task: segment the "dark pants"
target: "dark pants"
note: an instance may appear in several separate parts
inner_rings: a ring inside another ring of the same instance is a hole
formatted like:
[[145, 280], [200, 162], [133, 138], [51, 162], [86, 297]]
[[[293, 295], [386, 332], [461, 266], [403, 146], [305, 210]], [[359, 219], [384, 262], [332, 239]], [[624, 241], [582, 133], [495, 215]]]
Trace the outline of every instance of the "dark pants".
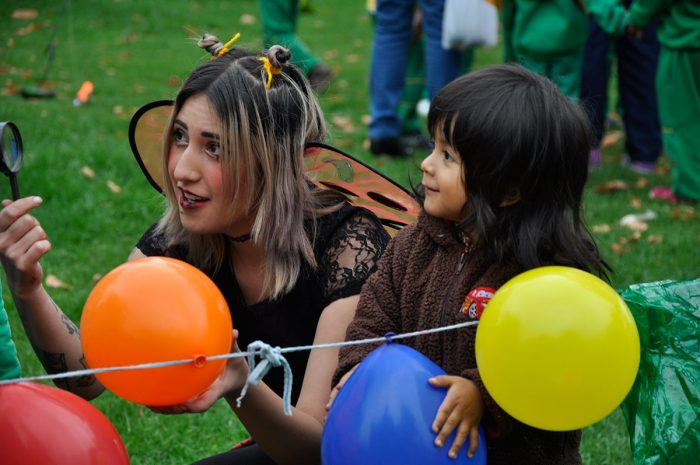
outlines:
[[257, 444], [253, 444], [239, 449], [234, 449], [218, 455], [207, 458], [197, 462], [192, 465], [275, 465], [277, 464], [263, 452]]
[[625, 148], [632, 161], [656, 162], [662, 150], [662, 140], [655, 83], [660, 46], [656, 36], [656, 23], [652, 22], [643, 32], [643, 38], [639, 40], [625, 36], [611, 37], [590, 19], [589, 33], [584, 52], [580, 99], [588, 110], [594, 127], [597, 145], [602, 140], [607, 114], [609, 81], [611, 64], [611, 44], [615, 49], [617, 58], [618, 90], [626, 136], [625, 141]]

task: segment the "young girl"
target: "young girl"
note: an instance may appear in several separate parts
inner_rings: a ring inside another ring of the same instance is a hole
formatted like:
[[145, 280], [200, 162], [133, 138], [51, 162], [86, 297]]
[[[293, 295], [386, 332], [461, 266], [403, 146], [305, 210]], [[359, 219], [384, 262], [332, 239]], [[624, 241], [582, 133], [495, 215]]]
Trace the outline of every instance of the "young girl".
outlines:
[[[606, 267], [581, 217], [581, 202], [586, 179], [590, 132], [586, 114], [550, 81], [516, 65], [498, 65], [462, 76], [442, 89], [432, 103], [427, 122], [435, 143], [434, 151], [422, 162], [424, 202], [417, 224], [406, 227], [395, 236], [379, 264], [379, 269], [363, 288], [356, 315], [347, 332], [347, 340], [381, 336], [390, 331], [397, 333], [440, 327], [479, 318], [481, 309], [494, 290], [519, 273], [539, 266], [557, 264], [605, 275]], [[429, 380], [433, 385], [449, 388], [433, 423], [437, 446], [442, 447], [451, 432], [457, 429], [456, 439], [449, 447], [449, 455], [454, 457], [469, 436], [471, 456], [477, 447], [477, 425], [482, 422], [487, 432], [488, 464], [580, 464], [579, 447], [581, 431], [551, 432], [536, 429], [512, 419], [494, 402], [481, 381], [474, 354], [475, 327], [454, 331], [429, 334], [405, 341], [444, 368], [448, 375]], [[340, 388], [353, 368], [375, 347], [362, 345], [342, 349], [335, 381], [343, 376], [336, 388]]]
[[[130, 259], [158, 255], [174, 257], [198, 266], [212, 278], [227, 299], [241, 349], [257, 339], [280, 348], [341, 341], [355, 310], [362, 284], [373, 270], [390, 238], [379, 221], [370, 211], [350, 206], [341, 196], [316, 189], [303, 173], [304, 143], [323, 140], [325, 129], [322, 113], [306, 78], [290, 63], [291, 53], [277, 45], [259, 54], [225, 47], [217, 38], [205, 35], [200, 44], [215, 56], [192, 72], [177, 95], [164, 146], [167, 209], [163, 217], [146, 232], [130, 255]], [[193, 402], [157, 410], [163, 413], [202, 412], [224, 396], [257, 444], [224, 453], [201, 463], [252, 464], [318, 464], [324, 407], [331, 390], [331, 378], [337, 366], [337, 349], [292, 353], [287, 356], [293, 375], [293, 416], [285, 416], [281, 397], [283, 390], [282, 370], [272, 370], [259, 385], [250, 386], [240, 408], [235, 401], [247, 380], [248, 366], [243, 358], [231, 359], [220, 378]], [[38, 261], [50, 248], [46, 235], [29, 212], [40, 204], [36, 197], [5, 202], [0, 217], [0, 253], [17, 306], [31, 340], [45, 350], [62, 355], [62, 371], [77, 368], [82, 356], [77, 329], [54, 304], [41, 284], [42, 271]], [[98, 395], [103, 388], [92, 379], [90, 391], [79, 390], [77, 381], [67, 386], [83, 394]]]

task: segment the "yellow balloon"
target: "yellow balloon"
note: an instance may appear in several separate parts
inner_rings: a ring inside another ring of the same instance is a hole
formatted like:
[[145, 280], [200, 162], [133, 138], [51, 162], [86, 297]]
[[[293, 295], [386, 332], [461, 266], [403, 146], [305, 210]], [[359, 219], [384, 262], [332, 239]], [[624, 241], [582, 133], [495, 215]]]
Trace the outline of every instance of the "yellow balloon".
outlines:
[[531, 270], [514, 277], [499, 289], [486, 307], [478, 326], [475, 345], [477, 363], [483, 383], [496, 402], [513, 417], [524, 423], [541, 429], [563, 431], [581, 428], [594, 423], [608, 415], [622, 402], [632, 386], [638, 369], [640, 354], [639, 335], [631, 313], [622, 299], [607, 283], [588, 273], [569, 267], [551, 266]]

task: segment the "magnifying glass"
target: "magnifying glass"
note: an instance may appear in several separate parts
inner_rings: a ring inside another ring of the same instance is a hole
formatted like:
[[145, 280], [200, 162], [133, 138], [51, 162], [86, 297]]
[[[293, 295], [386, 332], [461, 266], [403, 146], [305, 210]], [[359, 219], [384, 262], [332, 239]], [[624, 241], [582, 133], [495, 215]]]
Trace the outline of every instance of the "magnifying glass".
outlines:
[[9, 122], [0, 122], [0, 170], [9, 177], [11, 186], [13, 200], [20, 199], [20, 194], [17, 179], [17, 174], [21, 169], [23, 162], [23, 145], [20, 133], [15, 123]]

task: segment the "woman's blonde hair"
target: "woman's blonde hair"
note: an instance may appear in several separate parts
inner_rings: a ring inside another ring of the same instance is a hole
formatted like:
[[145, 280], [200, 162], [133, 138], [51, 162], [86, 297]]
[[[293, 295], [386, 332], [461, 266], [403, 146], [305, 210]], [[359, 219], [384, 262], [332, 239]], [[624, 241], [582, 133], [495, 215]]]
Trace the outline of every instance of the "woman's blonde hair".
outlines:
[[[173, 120], [190, 96], [205, 95], [221, 123], [221, 164], [225, 182], [224, 193], [232, 199], [230, 214], [253, 215], [251, 240], [263, 247], [266, 253], [265, 276], [262, 294], [274, 298], [291, 290], [298, 279], [303, 261], [316, 266], [312, 240], [305, 230], [304, 221], [340, 208], [342, 199], [327, 192], [316, 190], [304, 174], [304, 148], [306, 142], [323, 142], [326, 132], [322, 111], [305, 77], [289, 61], [291, 53], [282, 47], [274, 46], [267, 51], [253, 53], [240, 49], [233, 49], [200, 66], [191, 73], [176, 97], [164, 144], [164, 169], [167, 174], [167, 157], [172, 141]], [[179, 217], [177, 197], [170, 182], [165, 187], [168, 207], [157, 228], [166, 235], [167, 246], [178, 246], [186, 248], [188, 261], [201, 269], [214, 272], [220, 268], [226, 259], [226, 236], [222, 234], [200, 235], [191, 233], [183, 227]], [[221, 44], [216, 37], [206, 34], [198, 44], [215, 55]], [[241, 198], [247, 201], [239, 206]]]

